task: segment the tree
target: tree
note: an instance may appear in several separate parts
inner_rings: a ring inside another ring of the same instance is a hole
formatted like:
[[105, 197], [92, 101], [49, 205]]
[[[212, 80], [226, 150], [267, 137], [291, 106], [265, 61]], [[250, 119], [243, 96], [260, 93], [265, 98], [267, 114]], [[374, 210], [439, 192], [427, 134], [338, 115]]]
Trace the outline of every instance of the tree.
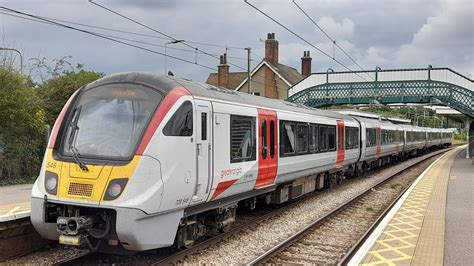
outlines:
[[62, 75], [53, 77], [42, 84], [38, 88], [38, 93], [43, 102], [46, 113], [46, 120], [47, 124], [52, 125], [62, 109], [65, 103], [74, 92], [81, 87], [102, 77], [103, 73], [93, 71], [89, 71], [82, 69], [82, 65], [78, 65], [74, 70], [65, 70]]
[[31, 80], [10, 70], [0, 68], [0, 181], [10, 178], [30, 178], [34, 176], [38, 173], [42, 157], [46, 143], [46, 125], [45, 114], [42, 103], [35, 90], [31, 88]]

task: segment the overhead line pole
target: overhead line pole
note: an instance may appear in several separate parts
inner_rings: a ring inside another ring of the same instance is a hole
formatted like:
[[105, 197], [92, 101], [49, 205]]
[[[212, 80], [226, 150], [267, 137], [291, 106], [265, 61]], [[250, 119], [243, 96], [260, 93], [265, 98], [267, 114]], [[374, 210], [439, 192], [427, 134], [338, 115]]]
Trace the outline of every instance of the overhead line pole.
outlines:
[[247, 85], [249, 95], [251, 92], [251, 48], [249, 47], [244, 49], [247, 50], [248, 62], [247, 77], [248, 75], [247, 81]]

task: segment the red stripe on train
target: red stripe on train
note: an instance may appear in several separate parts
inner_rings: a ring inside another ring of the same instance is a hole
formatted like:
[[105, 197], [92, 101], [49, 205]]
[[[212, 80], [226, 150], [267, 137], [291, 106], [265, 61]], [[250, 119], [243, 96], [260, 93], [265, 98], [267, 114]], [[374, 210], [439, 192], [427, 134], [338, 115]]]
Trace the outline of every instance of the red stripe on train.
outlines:
[[185, 88], [181, 87], [176, 87], [171, 90], [166, 96], [162, 102], [159, 106], [150, 123], [137, 150], [135, 155], [142, 155], [148, 144], [155, 133], [160, 124], [171, 108], [182, 96], [191, 95]]
[[211, 198], [211, 200], [213, 200], [221, 194], [237, 181], [239, 179], [235, 179], [233, 180], [223, 181], [218, 184], [216, 189], [214, 193]]

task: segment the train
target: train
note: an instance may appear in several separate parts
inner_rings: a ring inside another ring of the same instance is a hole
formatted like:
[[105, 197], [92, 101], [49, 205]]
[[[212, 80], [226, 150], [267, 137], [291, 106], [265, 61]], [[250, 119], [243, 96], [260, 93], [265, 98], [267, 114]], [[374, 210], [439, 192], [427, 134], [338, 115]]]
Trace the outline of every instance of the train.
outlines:
[[206, 233], [229, 230], [235, 220], [238, 207], [253, 209], [259, 204], [279, 204], [287, 202], [314, 191], [332, 187], [342, 182], [345, 178], [357, 176], [373, 168], [394, 162], [429, 149], [452, 145], [452, 132], [448, 130], [396, 124], [384, 120], [359, 117], [243, 93], [189, 80], [149, 73], [131, 72], [109, 75], [80, 88], [70, 97], [60, 113], [52, 130], [39, 175], [32, 189], [31, 202], [31, 223], [41, 236], [67, 245], [86, 246], [91, 250], [107, 252], [135, 252], [173, 246], [187, 248]]

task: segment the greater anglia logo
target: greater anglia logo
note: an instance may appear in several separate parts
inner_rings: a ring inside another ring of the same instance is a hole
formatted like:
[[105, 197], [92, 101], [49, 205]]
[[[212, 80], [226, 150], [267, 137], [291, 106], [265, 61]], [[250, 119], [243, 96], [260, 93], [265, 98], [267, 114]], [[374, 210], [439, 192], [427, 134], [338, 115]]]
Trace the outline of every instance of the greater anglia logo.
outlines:
[[223, 177], [235, 175], [238, 175], [242, 173], [242, 169], [240, 166], [239, 168], [229, 169], [223, 170], [220, 172], [221, 178]]

